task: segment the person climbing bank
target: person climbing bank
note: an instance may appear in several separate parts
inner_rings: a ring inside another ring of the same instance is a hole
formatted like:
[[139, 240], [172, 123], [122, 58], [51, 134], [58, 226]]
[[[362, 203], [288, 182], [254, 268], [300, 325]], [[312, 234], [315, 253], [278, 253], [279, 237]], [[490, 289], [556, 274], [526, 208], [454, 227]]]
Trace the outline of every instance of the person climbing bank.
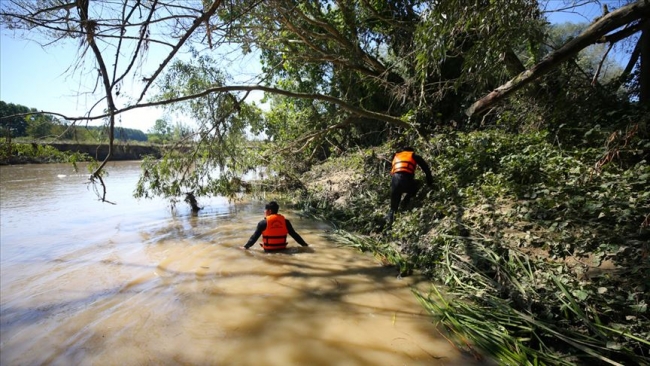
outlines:
[[[419, 183], [415, 178], [415, 172], [418, 165], [425, 174], [427, 185], [431, 186], [433, 183], [433, 178], [428, 164], [422, 157], [414, 153], [413, 147], [406, 147], [401, 151], [395, 153], [392, 158], [390, 197], [390, 210], [386, 217], [388, 228], [392, 225], [394, 218], [394, 213], [398, 210], [400, 203], [405, 207], [416, 194], [419, 189]], [[402, 203], [402, 194], [406, 194]]]
[[272, 201], [265, 205], [265, 219], [259, 222], [255, 231], [248, 241], [243, 247], [243, 249], [248, 249], [253, 246], [260, 236], [262, 236], [262, 241], [261, 245], [265, 252], [272, 252], [286, 249], [287, 245], [287, 235], [290, 235], [296, 242], [302, 246], [307, 247], [308, 245], [304, 240], [294, 229], [289, 220], [279, 213], [279, 203]]

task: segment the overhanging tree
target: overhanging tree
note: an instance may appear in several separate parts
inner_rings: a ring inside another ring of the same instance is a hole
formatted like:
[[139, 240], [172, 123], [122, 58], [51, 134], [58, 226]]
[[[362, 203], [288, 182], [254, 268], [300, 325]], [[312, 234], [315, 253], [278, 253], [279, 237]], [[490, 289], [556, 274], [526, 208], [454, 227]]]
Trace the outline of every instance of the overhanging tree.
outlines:
[[[308, 162], [357, 145], [377, 144], [386, 139], [417, 131], [425, 135], [444, 125], [462, 126], [464, 109], [486, 89], [498, 86], [509, 75], [523, 70], [522, 51], [532, 58], [543, 37], [543, 19], [538, 1], [480, 2], [469, 4], [459, 0], [436, 1], [298, 1], [282, 0], [260, 1], [99, 1], [62, 2], [53, 0], [38, 2], [16, 0], [0, 3], [0, 13], [7, 28], [39, 32], [41, 43], [71, 41], [80, 44], [77, 71], [90, 71], [103, 92], [86, 116], [65, 116], [51, 112], [73, 122], [91, 119], [105, 119], [109, 129], [109, 147], [113, 144], [115, 119], [120, 113], [139, 108], [162, 106], [181, 108], [198, 123], [195, 138], [187, 141], [219, 150], [220, 160], [214, 166], [235, 172], [238, 157], [227, 152], [235, 151], [225, 143], [228, 134], [241, 139], [241, 128], [212, 129], [216, 120], [221, 128], [239, 122], [254, 132], [265, 132], [267, 139], [276, 145], [275, 150]], [[228, 75], [227, 64], [236, 61], [231, 54], [259, 54], [262, 72], [246, 84], [236, 75]], [[261, 121], [256, 113], [244, 114], [248, 92], [258, 90], [270, 95], [271, 110]], [[146, 53], [159, 56], [153, 67], [142, 67]], [[122, 92], [128, 80], [135, 80], [136, 94], [128, 95]], [[100, 181], [105, 162], [92, 173], [92, 179]], [[201, 57], [210, 55], [212, 65], [199, 67]], [[626, 16], [616, 24], [633, 23], [640, 17]], [[209, 193], [201, 185], [180, 190]], [[219, 138], [211, 139], [209, 131], [226, 133]], [[189, 185], [203, 184], [198, 179]], [[170, 183], [178, 178], [170, 174]], [[179, 89], [181, 80], [187, 86]]]

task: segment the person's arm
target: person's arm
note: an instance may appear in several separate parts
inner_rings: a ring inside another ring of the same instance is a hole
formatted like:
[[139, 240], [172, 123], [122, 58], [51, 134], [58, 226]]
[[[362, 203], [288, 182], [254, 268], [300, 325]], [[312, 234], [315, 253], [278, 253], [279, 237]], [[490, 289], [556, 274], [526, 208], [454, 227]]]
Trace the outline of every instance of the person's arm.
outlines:
[[290, 236], [298, 243], [302, 246], [308, 246], [308, 245], [304, 240], [294, 229], [289, 220], [285, 219], [287, 230]]
[[252, 236], [250, 237], [248, 241], [244, 246], [245, 249], [248, 249], [255, 244], [255, 243], [259, 238], [264, 230], [266, 230], [267, 223], [266, 220], [261, 220], [258, 224], [256, 229]]
[[428, 185], [432, 185], [433, 183], [433, 179], [430, 168], [426, 161], [420, 156], [416, 154], [413, 154], [413, 158], [416, 162], [421, 168], [425, 174], [426, 176], [426, 180]]

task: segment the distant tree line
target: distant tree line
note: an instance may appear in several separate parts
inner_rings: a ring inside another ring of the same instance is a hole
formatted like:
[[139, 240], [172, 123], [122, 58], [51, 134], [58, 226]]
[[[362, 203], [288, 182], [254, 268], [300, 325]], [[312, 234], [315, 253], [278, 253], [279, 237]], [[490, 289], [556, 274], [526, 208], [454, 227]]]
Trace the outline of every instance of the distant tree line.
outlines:
[[192, 131], [190, 127], [181, 122], [177, 122], [174, 124], [166, 118], [161, 118], [155, 121], [154, 126], [147, 131], [148, 141], [154, 143], [165, 144], [174, 141], [178, 141], [190, 138], [192, 135]]
[[[59, 140], [94, 141], [101, 141], [107, 138], [107, 127], [103, 126], [83, 126], [70, 124], [63, 120], [61, 120], [52, 115], [40, 113], [37, 109], [28, 107], [21, 105], [0, 101], [0, 136], [5, 137], [14, 138], [23, 137], [37, 139], [55, 138]], [[149, 141], [148, 136], [143, 131], [136, 129], [116, 127], [115, 132], [115, 137], [117, 141]]]

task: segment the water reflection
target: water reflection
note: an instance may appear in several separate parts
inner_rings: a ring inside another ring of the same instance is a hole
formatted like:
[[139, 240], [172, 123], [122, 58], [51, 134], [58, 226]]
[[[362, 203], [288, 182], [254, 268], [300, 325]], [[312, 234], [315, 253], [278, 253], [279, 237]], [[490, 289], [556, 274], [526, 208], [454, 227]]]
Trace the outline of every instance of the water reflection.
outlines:
[[68, 176], [64, 166], [0, 167], [1, 232], [0, 365], [35, 364], [129, 364], [346, 365], [466, 365], [474, 363], [438, 336], [430, 320], [412, 296], [409, 286], [417, 286], [418, 278], [397, 279], [395, 269], [380, 266], [371, 258], [338, 246], [327, 239], [328, 226], [282, 210], [311, 247], [301, 248], [289, 238], [290, 248], [286, 253], [266, 254], [257, 246], [247, 252], [240, 249], [252, 233], [263, 212], [261, 203], [245, 202], [231, 204], [221, 198], [200, 203], [207, 208], [195, 216], [181, 206], [173, 215], [163, 201], [137, 201], [130, 197], [138, 174], [138, 163], [115, 163], [107, 180], [109, 196], [117, 205], [101, 204], [82, 186], [85, 176]]

